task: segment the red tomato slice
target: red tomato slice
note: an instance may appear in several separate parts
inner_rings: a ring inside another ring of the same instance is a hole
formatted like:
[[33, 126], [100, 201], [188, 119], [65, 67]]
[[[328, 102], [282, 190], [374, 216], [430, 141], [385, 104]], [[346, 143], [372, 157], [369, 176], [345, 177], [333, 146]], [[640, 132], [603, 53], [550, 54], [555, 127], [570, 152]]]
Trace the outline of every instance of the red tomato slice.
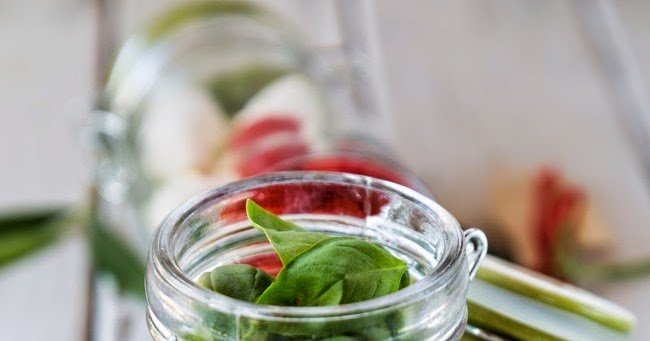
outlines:
[[533, 232], [542, 254], [542, 263], [538, 265], [538, 270], [548, 274], [557, 275], [553, 273], [555, 264], [555, 254], [559, 236], [563, 228], [577, 228], [579, 221], [578, 210], [584, 198], [583, 192], [579, 189], [562, 183], [561, 175], [557, 171], [550, 169], [543, 169], [538, 175], [536, 180], [534, 192], [535, 198], [535, 205], [533, 222], [534, 226]]
[[240, 158], [237, 164], [237, 170], [242, 177], [247, 177], [263, 173], [271, 167], [279, 162], [286, 160], [290, 158], [306, 154], [309, 150], [309, 149], [306, 143], [301, 141], [296, 141], [292, 144], [283, 144], [264, 150], [250, 152], [240, 156]]
[[282, 113], [271, 113], [251, 122], [244, 123], [235, 127], [229, 142], [229, 147], [233, 149], [244, 148], [256, 142], [264, 139], [270, 135], [280, 132], [298, 133], [301, 129], [301, 124], [295, 117]]

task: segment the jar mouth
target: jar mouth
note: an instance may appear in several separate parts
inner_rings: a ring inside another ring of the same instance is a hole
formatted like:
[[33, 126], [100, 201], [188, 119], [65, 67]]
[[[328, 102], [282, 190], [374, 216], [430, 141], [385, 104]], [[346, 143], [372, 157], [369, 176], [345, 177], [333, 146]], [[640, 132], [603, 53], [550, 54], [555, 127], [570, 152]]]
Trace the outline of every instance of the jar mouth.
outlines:
[[[435, 198], [421, 179], [404, 167], [390, 158], [373, 151], [369, 151], [352, 149], [341, 149], [332, 151], [318, 151], [292, 157], [275, 164], [268, 168], [268, 172], [287, 171], [301, 171], [320, 170], [319, 167], [323, 167], [322, 171], [342, 172], [346, 172], [374, 177], [378, 179], [382, 179], [408, 187], [430, 198]], [[309, 162], [322, 161], [312, 166]], [[327, 162], [334, 161], [325, 165], [321, 162]]]
[[[244, 315], [254, 318], [276, 319], [307, 318], [328, 318], [345, 317], [390, 309], [421, 300], [443, 288], [463, 270], [464, 260], [464, 239], [459, 224], [453, 216], [433, 200], [407, 187], [394, 183], [366, 176], [344, 173], [316, 171], [284, 171], [265, 174], [234, 182], [198, 195], [178, 207], [169, 214], [155, 232], [150, 253], [150, 272], [180, 296], [192, 301], [202, 302], [205, 306], [221, 310], [236, 309]], [[315, 182], [350, 185], [391, 193], [418, 206], [418, 208], [435, 215], [441, 222], [444, 245], [438, 261], [432, 271], [410, 285], [394, 293], [374, 299], [348, 304], [331, 306], [305, 307], [262, 305], [235, 299], [203, 288], [190, 278], [181, 267], [176, 257], [172, 254], [174, 237], [193, 213], [207, 207], [212, 203], [246, 190], [264, 186], [270, 183], [278, 185], [284, 184], [311, 183]]]

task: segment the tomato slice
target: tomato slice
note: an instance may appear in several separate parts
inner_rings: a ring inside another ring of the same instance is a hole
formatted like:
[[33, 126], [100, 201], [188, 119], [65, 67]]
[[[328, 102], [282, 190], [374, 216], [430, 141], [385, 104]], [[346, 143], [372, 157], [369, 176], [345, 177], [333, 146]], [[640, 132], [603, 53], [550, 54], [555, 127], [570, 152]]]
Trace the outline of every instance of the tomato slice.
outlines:
[[549, 274], [558, 275], [554, 273], [555, 262], [555, 254], [562, 230], [568, 228], [578, 228], [580, 216], [580, 209], [585, 197], [583, 192], [578, 188], [564, 183], [559, 172], [550, 168], [546, 168], [541, 170], [536, 179], [534, 191], [534, 199], [533, 236], [536, 240], [542, 255], [542, 263], [537, 265], [536, 270]]
[[239, 174], [244, 177], [247, 177], [263, 173], [275, 164], [293, 157], [303, 155], [307, 153], [309, 149], [306, 143], [298, 140], [299, 141], [293, 141], [270, 148], [256, 151], [254, 150], [240, 156], [236, 166]]
[[286, 133], [299, 133], [301, 130], [301, 123], [295, 118], [287, 114], [279, 113], [271, 113], [251, 122], [243, 123], [235, 127], [233, 132], [229, 141], [229, 147], [232, 149], [246, 148], [256, 142], [263, 140], [271, 135], [276, 134], [281, 132]]

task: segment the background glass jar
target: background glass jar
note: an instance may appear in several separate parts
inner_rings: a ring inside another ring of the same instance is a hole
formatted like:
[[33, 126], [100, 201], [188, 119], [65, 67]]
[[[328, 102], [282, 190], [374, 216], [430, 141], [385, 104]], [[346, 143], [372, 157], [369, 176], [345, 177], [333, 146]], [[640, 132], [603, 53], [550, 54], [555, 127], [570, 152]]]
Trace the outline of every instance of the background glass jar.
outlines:
[[[469, 281], [485, 253], [487, 246], [484, 235], [476, 230], [462, 231], [454, 218], [429, 198], [403, 186], [369, 177], [348, 174], [321, 172], [281, 172], [258, 176], [227, 185], [195, 197], [172, 212], [156, 232], [151, 248], [146, 281], [149, 329], [155, 340], [267, 340], [290, 335], [292, 340], [325, 340], [329, 338], [346, 336], [351, 340], [460, 340], [465, 328], [467, 313], [465, 300]], [[325, 307], [285, 307], [257, 305], [233, 299], [200, 287], [195, 282], [202, 273], [220, 265], [236, 263], [252, 264], [273, 273], [280, 265], [273, 250], [260, 231], [252, 227], [245, 214], [245, 200], [251, 198], [267, 209], [310, 230], [332, 234], [354, 236], [380, 244], [407, 263], [414, 282], [409, 286], [393, 294], [367, 301], [345, 305]]]
[[[257, 5], [242, 1], [222, 0], [186, 3], [163, 14], [130, 38], [118, 53], [94, 115], [99, 143], [96, 183], [100, 194], [96, 199], [101, 220], [134, 248], [143, 263], [153, 231], [171, 210], [193, 195], [228, 182], [265, 171], [278, 162], [314, 152], [331, 151], [339, 147], [332, 141], [342, 141], [333, 135], [359, 136], [363, 131], [385, 136], [384, 131], [374, 131], [378, 116], [369, 114], [373, 107], [354, 105], [353, 97], [364, 103], [376, 103], [362, 95], [372, 82], [351, 82], [345, 65], [346, 55], [337, 47], [317, 50], [280, 17]], [[93, 330], [120, 330], [120, 339], [141, 339], [146, 330], [132, 330], [145, 325], [140, 320], [144, 307], [118, 297], [113, 281], [100, 274], [95, 280], [96, 301], [92, 309], [97, 312]], [[408, 186], [429, 192], [421, 183], [409, 181]], [[403, 168], [404, 178], [417, 180]], [[353, 84], [361, 85], [351, 91]]]
[[[145, 250], [151, 233], [165, 215], [189, 196], [236, 179], [261, 173], [281, 161], [314, 152], [338, 150], [341, 142], [355, 141], [355, 150], [365, 150], [377, 141], [361, 143], [349, 136], [373, 136], [371, 121], [382, 121], [368, 112], [379, 106], [365, 94], [363, 87], [372, 88], [369, 81], [353, 81], [355, 73], [346, 64], [348, 45], [341, 54], [337, 48], [317, 49], [309, 45], [309, 39], [296, 32], [279, 16], [250, 2], [229, 0], [188, 3], [165, 13], [127, 41], [120, 51], [111, 71], [95, 116], [100, 143], [97, 183], [110, 215], [121, 225], [129, 225], [122, 231]], [[429, 192], [424, 185], [412, 183], [419, 190]], [[413, 178], [404, 168], [400, 170], [406, 176]]]
[[[118, 216], [115, 220], [130, 225], [125, 234], [139, 241], [145, 251], [151, 233], [165, 214], [189, 196], [206, 189], [255, 173], [254, 160], [271, 164], [280, 159], [327, 148], [329, 127], [329, 111], [317, 78], [313, 76], [313, 57], [304, 44], [304, 40], [278, 17], [256, 5], [241, 1], [210, 1], [184, 5], [163, 15], [129, 40], [121, 50], [113, 67], [95, 116], [100, 143], [97, 183], [107, 210]], [[262, 139], [266, 148], [258, 149]]]

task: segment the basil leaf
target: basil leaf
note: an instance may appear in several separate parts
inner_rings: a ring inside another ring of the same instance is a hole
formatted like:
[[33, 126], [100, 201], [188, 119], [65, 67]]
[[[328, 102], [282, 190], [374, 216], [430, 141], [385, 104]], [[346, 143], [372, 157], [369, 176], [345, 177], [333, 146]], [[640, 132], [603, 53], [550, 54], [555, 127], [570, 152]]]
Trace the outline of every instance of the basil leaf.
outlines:
[[399, 290], [404, 275], [407, 270], [406, 264], [379, 246], [357, 238], [345, 237], [332, 237], [317, 243], [293, 259], [281, 270], [273, 284], [258, 298], [257, 303], [264, 304], [290, 306], [318, 306], [344, 304], [362, 301], [386, 295]]
[[266, 210], [254, 201], [251, 199], [247, 199], [246, 204], [246, 212], [249, 219], [255, 227], [263, 230], [268, 229], [279, 231], [305, 231], [307, 230], [298, 225], [282, 219], [276, 215]]
[[350, 319], [341, 319], [305, 321], [288, 322], [284, 321], [264, 320], [242, 317], [239, 321], [239, 325], [242, 332], [239, 336], [241, 340], [340, 340], [357, 340], [361, 341], [370, 340], [393, 340], [416, 341], [423, 338], [412, 337], [413, 333], [403, 330], [404, 323], [403, 310], [389, 310], [384, 313], [363, 315]]
[[270, 230], [265, 231], [267, 237], [278, 254], [283, 264], [284, 265], [288, 264], [291, 260], [320, 241], [331, 238], [333, 237], [322, 233], [312, 232], [284, 231], [282, 232]]
[[214, 291], [211, 281], [211, 272], [205, 272], [199, 277], [198, 281], [197, 281], [199, 285], [207, 289], [212, 290]]
[[270, 65], [256, 64], [250, 64], [237, 69], [221, 74], [217, 78], [206, 84], [208, 90], [220, 105], [226, 114], [231, 118], [244, 107], [247, 101], [274, 80], [287, 73], [286, 69]]
[[260, 11], [254, 5], [240, 1], [204, 1], [187, 3], [163, 14], [154, 20], [144, 33], [145, 39], [149, 42], [155, 42], [166, 37], [185, 24], [203, 19], [207, 19], [221, 15], [240, 15], [245, 16], [250, 15], [254, 15]]
[[38, 251], [56, 242], [66, 231], [65, 226], [65, 222], [73, 223], [65, 213], [67, 210], [64, 208], [40, 208], [27, 211], [18, 211], [6, 213], [0, 216], [0, 266], [5, 266], [23, 257]]
[[18, 230], [43, 227], [46, 223], [51, 223], [54, 219], [63, 217], [66, 209], [61, 207], [56, 207], [54, 208], [41, 208], [22, 211], [7, 212], [0, 216], [0, 232], [11, 230]]
[[221, 266], [214, 269], [210, 272], [204, 273], [199, 280], [199, 284], [211, 290], [236, 299], [253, 302], [270, 286], [274, 279], [272, 276], [262, 270], [246, 264], [231, 264], [229, 265]]
[[283, 265], [288, 264], [293, 258], [311, 247], [315, 244], [326, 239], [332, 238], [332, 236], [322, 233], [314, 232], [310, 232], [297, 225], [283, 219], [266, 210], [249, 198], [246, 203], [246, 211], [249, 219], [255, 227], [263, 231], [282, 261]]
[[145, 296], [144, 288], [145, 270], [144, 260], [134, 251], [132, 247], [115, 234], [115, 232], [105, 225], [95, 213], [90, 218], [89, 235], [92, 253], [95, 266], [99, 271], [108, 273], [114, 276], [119, 288], [123, 293], [127, 293], [144, 300]]
[[200, 335], [191, 334], [187, 334], [180, 337], [180, 339], [182, 341], [209, 341], [213, 340], [211, 338]]
[[59, 235], [58, 230], [53, 226], [48, 227], [34, 229], [28, 228], [21, 230], [14, 229], [0, 234], [0, 266], [8, 265], [22, 257], [26, 256], [46, 247], [58, 240]]

